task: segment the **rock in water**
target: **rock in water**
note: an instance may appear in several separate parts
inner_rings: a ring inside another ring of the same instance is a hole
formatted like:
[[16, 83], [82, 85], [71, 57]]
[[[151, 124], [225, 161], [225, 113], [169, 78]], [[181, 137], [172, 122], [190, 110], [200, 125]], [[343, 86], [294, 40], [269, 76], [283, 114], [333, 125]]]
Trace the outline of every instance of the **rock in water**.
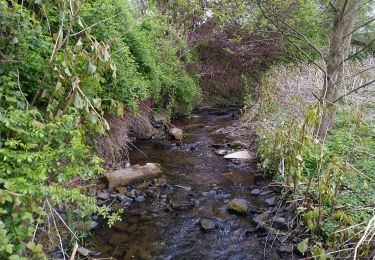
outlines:
[[215, 150], [215, 154], [220, 156], [224, 156], [226, 152], [226, 150], [224, 149], [218, 149], [220, 150]]
[[123, 169], [117, 170], [113, 172], [107, 173], [105, 175], [106, 180], [107, 178], [109, 188], [113, 188], [131, 184], [149, 179], [157, 178], [161, 176], [162, 172], [160, 164], [156, 163], [148, 163], [142, 166], [137, 165], [133, 166]]
[[214, 222], [208, 219], [201, 219], [200, 222], [200, 224], [203, 230], [204, 229], [206, 231], [212, 230], [215, 229], [216, 226]]
[[235, 149], [246, 148], [246, 145], [240, 141], [235, 141], [231, 142], [227, 145], [230, 147]]
[[284, 231], [288, 231], [289, 227], [287, 219], [284, 217], [276, 217], [273, 221], [273, 226], [279, 229]]
[[293, 252], [293, 247], [286, 245], [281, 245], [278, 250], [280, 253], [287, 253], [289, 254]]
[[226, 159], [238, 159], [249, 160], [253, 158], [253, 157], [248, 150], [242, 150], [244, 151], [240, 151], [228, 154], [223, 157]]
[[235, 212], [239, 213], [244, 214], [248, 212], [248, 201], [247, 201], [244, 199], [234, 198], [236, 199], [231, 200], [229, 203], [228, 209]]
[[175, 140], [182, 140], [183, 136], [183, 131], [181, 129], [177, 128], [173, 128], [169, 129], [169, 134], [174, 137]]
[[266, 211], [262, 213], [255, 216], [254, 216], [252, 220], [254, 224], [259, 225], [261, 225], [267, 222], [268, 219], [271, 214], [271, 211]]
[[98, 193], [96, 197], [99, 199], [105, 200], [109, 199], [110, 195], [108, 192], [100, 192], [102, 193]]

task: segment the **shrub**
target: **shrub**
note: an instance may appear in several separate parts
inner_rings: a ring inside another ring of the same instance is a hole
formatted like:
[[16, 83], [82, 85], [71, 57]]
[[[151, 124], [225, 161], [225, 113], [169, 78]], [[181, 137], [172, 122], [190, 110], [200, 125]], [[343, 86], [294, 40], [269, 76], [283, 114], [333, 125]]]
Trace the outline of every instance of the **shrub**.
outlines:
[[[345, 242], [349, 239], [358, 240], [363, 235], [366, 225], [372, 221], [373, 213], [371, 206], [375, 198], [375, 177], [374, 173], [375, 161], [371, 154], [374, 149], [373, 127], [374, 123], [372, 116], [374, 110], [371, 104], [374, 98], [370, 91], [365, 90], [348, 97], [345, 102], [338, 106], [338, 117], [335, 125], [324, 140], [318, 139], [316, 135], [316, 130], [322, 110], [320, 106], [314, 99], [313, 93], [322, 86], [322, 77], [321, 72], [307, 64], [303, 64], [299, 66], [279, 67], [272, 68], [262, 79], [258, 100], [254, 101], [249, 100], [245, 120], [252, 123], [258, 136], [259, 152], [261, 160], [261, 167], [272, 173], [276, 181], [282, 184], [284, 188], [292, 192], [291, 196], [299, 201], [299, 211], [303, 216], [305, 227], [312, 235], [316, 241], [324, 242], [333, 250], [346, 248], [350, 250], [341, 252], [352, 252], [354, 248]], [[348, 75], [352, 75], [364, 68], [371, 67], [374, 61], [370, 58], [361, 62], [357, 61], [346, 65], [346, 71]], [[345, 82], [348, 90], [352, 89], [374, 76], [372, 71], [367, 71], [350, 80]], [[365, 249], [371, 238], [367, 237], [362, 243]]]

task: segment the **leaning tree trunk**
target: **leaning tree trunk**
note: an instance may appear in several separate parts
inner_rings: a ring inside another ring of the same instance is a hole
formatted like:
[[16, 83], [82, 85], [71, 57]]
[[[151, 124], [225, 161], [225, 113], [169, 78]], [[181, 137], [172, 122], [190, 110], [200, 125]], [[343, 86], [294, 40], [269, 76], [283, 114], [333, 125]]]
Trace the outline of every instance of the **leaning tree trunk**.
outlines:
[[324, 137], [329, 129], [334, 123], [336, 114], [336, 106], [334, 103], [339, 94], [339, 90], [343, 88], [344, 70], [344, 62], [348, 57], [351, 43], [352, 33], [358, 12], [360, 0], [338, 0], [337, 2], [336, 11], [333, 22], [332, 33], [330, 39], [329, 53], [327, 59], [327, 69], [326, 78], [322, 92], [322, 102], [324, 109], [320, 125], [319, 124], [318, 134], [320, 137]]

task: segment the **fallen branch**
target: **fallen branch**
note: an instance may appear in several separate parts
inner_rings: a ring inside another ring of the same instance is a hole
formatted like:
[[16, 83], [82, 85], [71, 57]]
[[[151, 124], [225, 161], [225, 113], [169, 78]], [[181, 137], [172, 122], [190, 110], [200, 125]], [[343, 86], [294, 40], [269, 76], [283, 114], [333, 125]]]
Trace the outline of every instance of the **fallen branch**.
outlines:
[[75, 256], [77, 252], [79, 246], [78, 243], [76, 243], [73, 250], [72, 254], [70, 258], [70, 260], [74, 260], [75, 258]]

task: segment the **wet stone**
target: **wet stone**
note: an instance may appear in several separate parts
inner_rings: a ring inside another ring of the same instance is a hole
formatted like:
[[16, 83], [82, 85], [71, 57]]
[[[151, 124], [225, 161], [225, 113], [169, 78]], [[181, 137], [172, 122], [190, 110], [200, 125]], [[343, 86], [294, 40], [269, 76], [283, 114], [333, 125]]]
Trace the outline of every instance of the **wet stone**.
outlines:
[[183, 131], [181, 129], [177, 128], [172, 128], [170, 129], [169, 130], [169, 134], [176, 140], [182, 140], [183, 138]]
[[271, 214], [271, 211], [266, 211], [253, 217], [252, 220], [253, 223], [259, 225], [265, 223], [268, 219]]
[[162, 140], [154, 142], [154, 147], [158, 149], [167, 149], [171, 147], [171, 144], [167, 141], [160, 141]]
[[150, 189], [146, 190], [145, 189], [145, 194], [149, 197], [153, 198], [157, 198], [159, 195], [158, 193]]
[[125, 195], [120, 195], [122, 194], [118, 195], [119, 200], [122, 202], [131, 202], [134, 200]]
[[251, 192], [252, 195], [258, 195], [262, 192], [258, 189], [253, 189]]
[[240, 141], [232, 141], [234, 142], [231, 142], [227, 145], [230, 147], [236, 149], [238, 149], [246, 147], [246, 145]]
[[203, 230], [208, 231], [212, 230], [216, 228], [216, 224], [212, 221], [208, 219], [201, 219], [200, 222], [200, 224]]
[[119, 245], [127, 241], [128, 240], [128, 236], [125, 234], [112, 234], [109, 239], [108, 242], [109, 244], [114, 246]]
[[145, 201], [146, 200], [144, 196], [138, 196], [140, 197], [136, 197], [135, 200], [135, 201], [140, 203]]
[[117, 187], [115, 190], [120, 194], [125, 195], [129, 197], [130, 193], [129, 192], [125, 187]]
[[242, 214], [244, 214], [248, 212], [248, 201], [244, 199], [236, 198], [232, 200], [229, 203], [228, 209], [235, 212]]
[[208, 192], [203, 192], [202, 195], [205, 196], [211, 196], [216, 195], [217, 192], [214, 190], [212, 190]]
[[185, 210], [193, 208], [195, 205], [195, 203], [191, 201], [183, 201], [179, 202], [172, 202], [171, 205], [172, 209], [177, 210]]
[[289, 254], [293, 252], [293, 247], [286, 245], [282, 245], [278, 248], [278, 252], [281, 253], [287, 253]]
[[281, 230], [287, 231], [289, 229], [287, 220], [285, 219], [287, 218], [282, 217], [278, 217], [274, 219], [273, 223], [273, 227], [275, 227]]
[[128, 227], [128, 223], [124, 222], [117, 221], [112, 227], [113, 229], [117, 231], [122, 232], [126, 231], [127, 227]]
[[272, 192], [273, 191], [265, 190], [267, 191], [263, 191], [258, 195], [262, 196], [265, 196], [271, 194]]
[[226, 150], [224, 149], [218, 149], [220, 150], [215, 150], [215, 154], [220, 156], [224, 156], [226, 154]]
[[269, 235], [265, 237], [265, 241], [268, 243], [275, 241], [276, 237], [276, 236], [269, 234], [271, 235]]
[[275, 206], [277, 204], [276, 201], [276, 195], [275, 197], [267, 198], [265, 201], [268, 206]]
[[99, 199], [106, 200], [110, 198], [110, 194], [107, 192], [102, 192], [98, 193], [96, 197]]
[[134, 225], [129, 226], [126, 231], [129, 233], [133, 233], [134, 232], [138, 229], [138, 225], [136, 224], [132, 224]]

